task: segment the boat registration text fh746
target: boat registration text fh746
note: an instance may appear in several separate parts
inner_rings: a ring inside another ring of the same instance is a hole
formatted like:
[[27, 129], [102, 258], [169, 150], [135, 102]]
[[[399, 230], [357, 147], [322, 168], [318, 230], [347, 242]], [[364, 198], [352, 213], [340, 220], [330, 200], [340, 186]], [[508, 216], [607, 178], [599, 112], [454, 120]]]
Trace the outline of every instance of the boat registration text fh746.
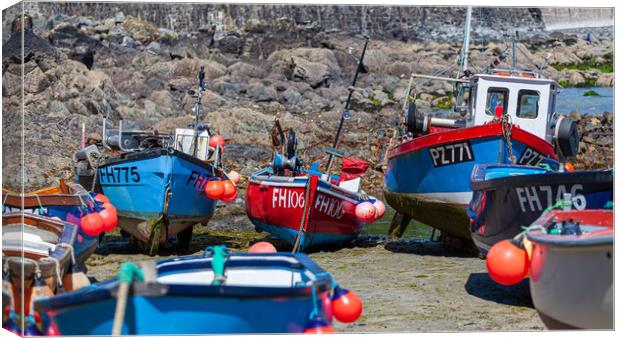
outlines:
[[555, 202], [563, 199], [565, 193], [570, 193], [572, 197], [573, 207], [578, 210], [582, 210], [586, 208], [586, 199], [581, 193], [583, 190], [583, 184], [576, 184], [571, 186], [559, 185], [555, 188], [549, 185], [528, 187], [516, 187], [516, 192], [522, 212], [541, 212], [548, 207], [554, 204]]

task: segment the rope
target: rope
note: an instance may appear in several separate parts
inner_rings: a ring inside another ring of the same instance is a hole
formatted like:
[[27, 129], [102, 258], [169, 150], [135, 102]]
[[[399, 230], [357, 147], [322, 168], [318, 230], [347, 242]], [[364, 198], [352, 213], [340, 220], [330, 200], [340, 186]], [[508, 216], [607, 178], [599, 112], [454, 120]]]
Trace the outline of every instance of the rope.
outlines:
[[[511, 138], [513, 128], [513, 124], [512, 124], [510, 115], [504, 112], [500, 118], [494, 117], [491, 122], [500, 122], [502, 127], [502, 134], [506, 142], [508, 150], [509, 159], [511, 164], [515, 164], [516, 160], [513, 154]], [[500, 145], [498, 157], [498, 163], [501, 163], [502, 157], [502, 144], [500, 141]]]
[[73, 265], [76, 263], [75, 259], [74, 248], [73, 246], [67, 243], [63, 242], [59, 243], [56, 246], [65, 248], [70, 252], [72, 265]]
[[311, 292], [313, 304], [313, 309], [310, 313], [309, 315], [309, 319], [311, 320], [319, 316], [318, 303], [316, 292], [316, 285], [317, 284], [313, 283], [311, 285]]
[[6, 193], [2, 203], [2, 210], [4, 214], [6, 212], [5, 208], [6, 210], [6, 202], [8, 198], [9, 194], [10, 193]]
[[39, 207], [38, 211], [40, 216], [44, 214], [47, 213], [47, 209], [43, 207], [43, 205], [38, 194], [34, 194], [35, 197], [38, 203]]
[[211, 284], [212, 285], [216, 286], [224, 284], [227, 278], [225, 274], [225, 262], [229, 255], [228, 250], [224, 244], [219, 246], [210, 246], [205, 249], [205, 255], [210, 255], [212, 258], [211, 266], [214, 274], [214, 278]]
[[613, 209], [614, 205], [614, 202], [612, 201], [608, 201], [603, 207], [603, 209]]
[[571, 200], [560, 200], [558, 201], [554, 204], [545, 209], [542, 214], [544, 214], [554, 209], [561, 209], [565, 207], [569, 207], [572, 206], [573, 202], [572, 198]]
[[54, 262], [57, 281], [57, 286], [58, 288], [62, 288], [63, 287], [61, 271], [60, 270], [60, 262], [57, 258], [50, 256], [46, 258]]
[[117, 276], [119, 283], [116, 308], [115, 310], [112, 331], [112, 336], [120, 336], [124, 317], [126, 309], [126, 305], [130, 286], [135, 280], [143, 280], [143, 273], [139, 266], [131, 262], [124, 262]]
[[307, 174], [308, 179], [305, 191], [304, 206], [301, 223], [297, 236], [296, 240], [293, 247], [292, 253], [296, 253], [299, 251], [302, 241], [304, 235], [303, 231], [304, 231], [307, 215], [309, 211], [309, 205], [312, 201], [309, 201], [309, 197], [311, 188], [311, 182], [312, 176]]

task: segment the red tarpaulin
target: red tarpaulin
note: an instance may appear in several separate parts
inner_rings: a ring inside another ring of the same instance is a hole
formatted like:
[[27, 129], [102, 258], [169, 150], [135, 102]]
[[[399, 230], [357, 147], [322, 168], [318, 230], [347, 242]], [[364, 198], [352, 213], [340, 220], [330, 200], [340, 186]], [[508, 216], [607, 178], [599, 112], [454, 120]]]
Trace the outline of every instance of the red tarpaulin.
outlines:
[[364, 175], [367, 170], [369, 166], [368, 162], [362, 160], [358, 158], [352, 158], [344, 157], [343, 159], [341, 172], [340, 177], [340, 181], [345, 181], [353, 179]]

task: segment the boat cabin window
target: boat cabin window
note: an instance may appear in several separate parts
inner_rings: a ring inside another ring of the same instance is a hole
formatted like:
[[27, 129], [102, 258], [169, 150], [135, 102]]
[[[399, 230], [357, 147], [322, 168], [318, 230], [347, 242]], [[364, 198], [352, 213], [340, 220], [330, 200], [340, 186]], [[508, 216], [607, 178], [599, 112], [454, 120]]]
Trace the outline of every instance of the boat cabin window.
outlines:
[[505, 109], [503, 110], [507, 112], [507, 108], [509, 92], [507, 88], [501, 88], [493, 87], [488, 89], [487, 94], [487, 102], [486, 106], [485, 113], [492, 116], [495, 114], [495, 110], [497, 106], [501, 106]]
[[521, 118], [535, 119], [538, 116], [539, 102], [540, 95], [538, 91], [530, 90], [520, 90], [518, 96], [518, 103], [516, 115]]

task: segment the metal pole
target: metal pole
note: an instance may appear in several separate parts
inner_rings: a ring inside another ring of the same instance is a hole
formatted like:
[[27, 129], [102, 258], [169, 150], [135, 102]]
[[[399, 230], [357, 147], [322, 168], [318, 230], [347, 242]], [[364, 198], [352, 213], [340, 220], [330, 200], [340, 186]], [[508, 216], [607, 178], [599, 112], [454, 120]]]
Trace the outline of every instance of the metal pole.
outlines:
[[464, 39], [464, 43], [462, 57], [462, 71], [463, 71], [467, 70], [468, 66], [468, 60], [467, 62], [469, 45], [470, 33], [471, 23], [472, 5], [467, 7]]
[[516, 31], [515, 33], [512, 37], [512, 70], [515, 70], [516, 68], [516, 47], [516, 40], [515, 42]]
[[[333, 144], [332, 148], [337, 148], [340, 136], [344, 121], [350, 118], [349, 107], [352, 96], [358, 76], [360, 72], [363, 68], [363, 61], [369, 40], [369, 36], [364, 36], [365, 42], [352, 83], [352, 85], [348, 88], [349, 92], [343, 111], [337, 131]], [[326, 172], [327, 170], [328, 172], [331, 167], [333, 156], [334, 155], [330, 154], [328, 160]]]
[[194, 131], [194, 142], [193, 156], [197, 158], [198, 138], [198, 128], [200, 117], [201, 98], [205, 89], [205, 81], [204, 83], [205, 75], [204, 66], [201, 66], [198, 77], [199, 81], [199, 91], [196, 98], [195, 109], [196, 116], [195, 120]]

